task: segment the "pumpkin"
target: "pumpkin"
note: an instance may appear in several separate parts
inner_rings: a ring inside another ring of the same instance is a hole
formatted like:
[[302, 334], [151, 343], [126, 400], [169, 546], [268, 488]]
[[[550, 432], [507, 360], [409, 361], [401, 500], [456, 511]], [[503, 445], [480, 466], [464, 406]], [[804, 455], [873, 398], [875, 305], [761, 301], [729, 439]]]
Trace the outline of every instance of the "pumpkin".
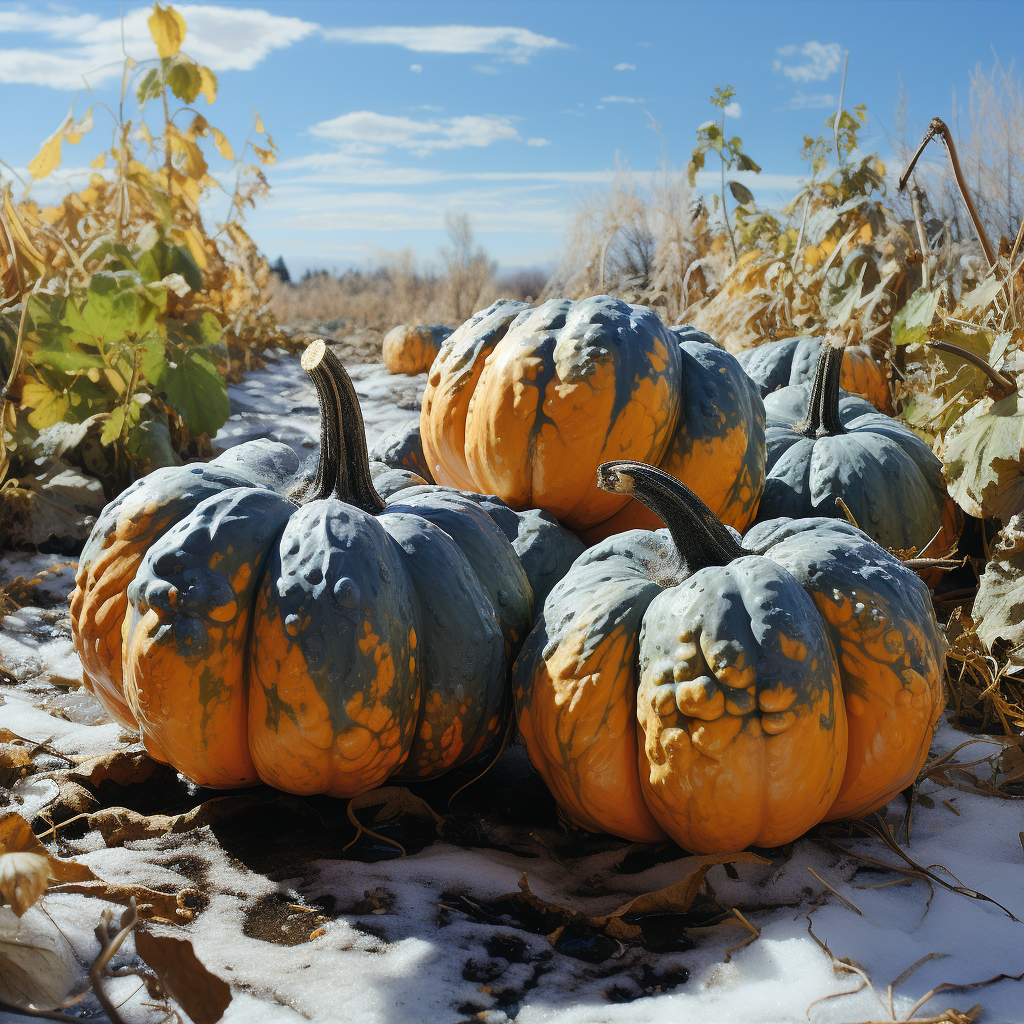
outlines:
[[497, 495], [515, 509], [544, 508], [574, 530], [585, 531], [602, 524], [588, 541], [648, 520], [647, 511], [634, 504], [620, 521], [611, 519], [628, 504], [628, 496], [603, 493], [596, 483], [596, 467], [608, 458], [634, 458], [678, 472], [730, 520], [745, 527], [753, 517], [762, 481], [761, 401], [733, 358], [711, 343], [681, 339], [665, 327], [652, 311], [604, 295], [581, 300], [555, 299], [534, 308], [504, 301], [476, 314], [446, 341], [432, 368], [422, 402], [421, 439], [429, 469], [437, 483]]
[[941, 679], [946, 643], [936, 620], [928, 587], [901, 561], [847, 522], [823, 517], [799, 520], [777, 519], [754, 526], [743, 538], [743, 547], [752, 553], [766, 556], [789, 571], [811, 597], [828, 630], [837, 656], [848, 721], [848, 757], [842, 787], [825, 819], [862, 816], [881, 807], [915, 781], [927, 755], [936, 723], [945, 703]]
[[129, 612], [123, 629], [123, 697], [151, 754], [203, 785], [228, 788], [262, 781], [291, 792], [353, 796], [393, 776], [430, 778], [484, 751], [504, 730], [507, 665], [529, 627], [532, 609], [531, 585], [508, 539], [477, 502], [451, 492], [418, 495], [387, 508], [373, 488], [358, 402], [347, 373], [322, 341], [315, 341], [303, 355], [303, 365], [316, 385], [321, 405], [322, 441], [317, 477], [301, 495], [253, 482], [215, 492], [150, 544], [128, 589]]
[[257, 486], [285, 492], [298, 483], [299, 459], [286, 444], [260, 439], [238, 445], [206, 464], [161, 468], [134, 483], [103, 508], [81, 554], [70, 610], [73, 638], [83, 666], [84, 682], [115, 720], [131, 730], [138, 726], [124, 698], [122, 672], [122, 631], [127, 605], [127, 589], [149, 547], [202, 501], [225, 490]]
[[385, 337], [382, 344], [382, 357], [385, 365], [392, 374], [416, 375], [428, 371], [445, 338], [452, 333], [452, 329], [440, 325], [434, 326], [413, 326], [399, 325], [392, 329]]
[[376, 461], [394, 469], [403, 469], [415, 474], [427, 483], [434, 483], [424, 455], [421, 441], [419, 420], [417, 419], [401, 427], [395, 428], [381, 436], [370, 451], [371, 464]]
[[[758, 389], [735, 357], [721, 349], [709, 336], [688, 326], [670, 328], [670, 334], [680, 342], [681, 358], [680, 414], [677, 429], [658, 467], [689, 486], [725, 524], [742, 532], [754, 521], [765, 478], [765, 413]], [[591, 544], [615, 533], [636, 528], [650, 530], [658, 529], [662, 521], [642, 503], [632, 498], [618, 514], [584, 533]]]
[[612, 462], [599, 469], [602, 487], [643, 500], [668, 526], [668, 531], [633, 531], [615, 535], [587, 550], [552, 590], [515, 666], [514, 688], [517, 719], [529, 756], [565, 813], [581, 825], [639, 841], [655, 841], [667, 835], [692, 852], [726, 852], [754, 844], [772, 846], [791, 841], [824, 817], [840, 791], [847, 758], [846, 716], [831, 639], [811, 599], [793, 576], [770, 558], [749, 554], [693, 492], [667, 473], [635, 462]]
[[[812, 381], [824, 341], [821, 337], [805, 336], [770, 341], [739, 353], [737, 358], [744, 370], [760, 386], [762, 398], [781, 387]], [[880, 411], [891, 412], [891, 402], [887, 380], [881, 368], [872, 355], [869, 347], [864, 345], [848, 345], [845, 350], [840, 381], [841, 389], [864, 398]]]
[[813, 383], [787, 386], [769, 395], [764, 400], [767, 417], [767, 479], [757, 514], [758, 522], [780, 517], [803, 518], [820, 515], [842, 519], [845, 514], [836, 499], [841, 497], [859, 527], [885, 548], [942, 557], [954, 549], [963, 524], [963, 515], [947, 494], [941, 464], [928, 445], [906, 426], [876, 410], [865, 400], [842, 393], [839, 384], [844, 350], [831, 344], [822, 348]]

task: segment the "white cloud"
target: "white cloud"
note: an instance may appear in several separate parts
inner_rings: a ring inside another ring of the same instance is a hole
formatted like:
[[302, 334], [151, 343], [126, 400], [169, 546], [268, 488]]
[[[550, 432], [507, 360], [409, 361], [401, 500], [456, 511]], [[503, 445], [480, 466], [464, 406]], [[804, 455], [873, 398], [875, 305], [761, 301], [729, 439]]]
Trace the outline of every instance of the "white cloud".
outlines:
[[490, 74], [495, 75], [499, 74], [498, 69], [492, 65], [479, 64], [474, 66], [474, 70], [480, 73]]
[[552, 145], [549, 140], [539, 137], [532, 137], [527, 139], [527, 145], [533, 147], [544, 147]]
[[[121, 18], [103, 18], [95, 14], [56, 14], [50, 9], [25, 7], [0, 11], [0, 31], [42, 36], [51, 48], [39, 49], [28, 47], [0, 50], [0, 82], [11, 84], [35, 84], [61, 89], [80, 89], [84, 76], [93, 87], [120, 78], [124, 59], [121, 41], [123, 24], [125, 50], [138, 62], [158, 56], [147, 26], [149, 8], [136, 8]], [[274, 49], [286, 47], [312, 33], [319, 26], [298, 18], [279, 16], [258, 8], [236, 8], [187, 4], [175, 6], [187, 23], [187, 33], [183, 48], [193, 58], [215, 70], [251, 70]]]
[[316, 124], [309, 129], [313, 135], [341, 143], [343, 152], [349, 154], [377, 154], [389, 147], [407, 149], [419, 156], [424, 156], [435, 150], [445, 150], [469, 147], [485, 147], [499, 141], [522, 141], [513, 123], [514, 118], [506, 116], [465, 116], [424, 121], [366, 111], [356, 111]]
[[411, 64], [409, 70], [414, 73], [421, 73], [423, 70], [423, 66], [420, 64]]
[[623, 62], [616, 65], [614, 68], [615, 71], [629, 71], [636, 70], [636, 66], [634, 64], [628, 63]]
[[829, 93], [807, 95], [798, 90], [789, 102], [789, 108], [794, 109], [806, 109], [835, 108], [837, 101], [836, 95]]
[[782, 47], [776, 51], [780, 56], [789, 57], [799, 54], [809, 60], [798, 64], [785, 64], [780, 60], [773, 61], [773, 71], [780, 71], [791, 80], [797, 82], [824, 81], [839, 70], [841, 61], [842, 47], [836, 43], [823, 44], [816, 41], [809, 41], [798, 49], [793, 43]]
[[627, 96], [612, 95], [610, 96], [602, 97], [600, 103], [618, 103], [637, 104], [646, 102], [643, 98], [639, 98]]
[[739, 119], [742, 113], [741, 106], [738, 101], [731, 101], [724, 109], [724, 114], [733, 119]]
[[555, 48], [568, 48], [566, 44], [554, 38], [537, 34], [525, 28], [506, 26], [433, 25], [429, 26], [383, 26], [352, 28], [328, 28], [323, 30], [324, 38], [359, 44], [387, 44], [400, 46], [412, 51], [457, 54], [480, 53], [495, 54], [515, 63], [526, 63], [537, 51]]

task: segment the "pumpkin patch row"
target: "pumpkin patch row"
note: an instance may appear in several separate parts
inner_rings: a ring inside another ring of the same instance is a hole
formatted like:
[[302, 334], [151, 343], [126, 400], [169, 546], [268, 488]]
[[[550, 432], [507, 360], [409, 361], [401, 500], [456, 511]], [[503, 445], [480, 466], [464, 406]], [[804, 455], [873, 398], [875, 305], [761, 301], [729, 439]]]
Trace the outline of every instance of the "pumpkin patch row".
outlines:
[[321, 405], [321, 450], [315, 480], [304, 475], [287, 446], [265, 441], [243, 444], [205, 465], [162, 470], [136, 483], [104, 510], [83, 553], [71, 617], [88, 684], [116, 718], [141, 732], [149, 752], [206, 786], [239, 786], [262, 780], [290, 792], [354, 796], [387, 780], [432, 778], [479, 755], [503, 736], [512, 704], [531, 759], [569, 819], [640, 842], [670, 837], [696, 853], [786, 842], [821, 820], [873, 811], [914, 780], [942, 705], [943, 644], [925, 584], [882, 546], [944, 555], [955, 545], [963, 519], [946, 495], [937, 460], [921, 441], [866, 401], [841, 392], [850, 353], [813, 339], [769, 343], [751, 372], [699, 331], [665, 327], [652, 311], [605, 296], [528, 305], [504, 300], [476, 314], [444, 340], [432, 364], [418, 425], [379, 440], [370, 460], [352, 380], [321, 341], [302, 356]]

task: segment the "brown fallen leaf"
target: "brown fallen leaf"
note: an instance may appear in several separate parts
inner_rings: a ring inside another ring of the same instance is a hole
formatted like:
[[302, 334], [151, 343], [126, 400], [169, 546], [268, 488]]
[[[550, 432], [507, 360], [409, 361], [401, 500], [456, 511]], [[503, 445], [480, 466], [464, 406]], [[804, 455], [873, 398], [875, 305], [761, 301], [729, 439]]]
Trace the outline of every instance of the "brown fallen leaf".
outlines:
[[160, 765], [143, 750], [115, 750], [96, 757], [90, 757], [80, 762], [69, 774], [76, 780], [97, 786], [106, 781], [110, 781], [122, 786], [145, 782], [150, 778]]
[[612, 917], [621, 917], [627, 914], [686, 913], [692, 905], [709, 870], [719, 864], [744, 862], [770, 864], [768, 860], [750, 852], [691, 856], [675, 863], [683, 873], [681, 880], [667, 887], [637, 897], [613, 912]]
[[139, 919], [155, 920], [178, 924], [192, 919], [195, 914], [184, 905], [184, 896], [195, 891], [187, 889], [177, 894], [167, 894], [139, 886], [108, 882], [94, 877], [91, 881], [73, 882], [51, 885], [47, 891], [55, 893], [73, 893], [94, 897], [123, 906], [130, 905], [132, 898], [136, 901]]
[[161, 935], [139, 929], [135, 935], [136, 952], [156, 973], [165, 991], [176, 1001], [195, 1024], [214, 1024], [221, 1019], [232, 998], [229, 985], [222, 979], [208, 970], [197, 957], [189, 940], [166, 935]]
[[47, 856], [29, 852], [9, 852], [0, 855], [0, 894], [5, 902], [10, 904], [15, 914], [20, 918], [39, 898], [48, 885], [51, 875]]
[[52, 883], [96, 880], [96, 877], [88, 867], [75, 861], [67, 861], [51, 856], [35, 835], [26, 819], [16, 812], [9, 812], [0, 816], [0, 853], [33, 853], [47, 859]]

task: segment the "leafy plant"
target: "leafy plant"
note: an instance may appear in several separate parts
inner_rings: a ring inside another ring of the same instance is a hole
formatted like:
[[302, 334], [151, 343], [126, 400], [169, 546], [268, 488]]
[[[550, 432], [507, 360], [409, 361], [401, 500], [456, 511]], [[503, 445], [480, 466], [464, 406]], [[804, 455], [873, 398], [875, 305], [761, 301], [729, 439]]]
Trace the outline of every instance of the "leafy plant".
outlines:
[[[721, 111], [720, 119], [705, 122], [697, 128], [697, 142], [686, 169], [691, 188], [695, 186], [697, 172], [704, 168], [707, 152], [714, 151], [719, 155], [721, 167], [721, 202], [722, 214], [732, 247], [734, 258], [738, 258], [738, 251], [726, 204], [726, 171], [752, 171], [759, 174], [761, 168], [742, 149], [742, 140], [738, 135], [726, 140], [725, 133], [725, 122], [726, 110], [736, 93], [730, 85], [716, 88], [710, 99], [710, 104]], [[754, 202], [753, 194], [741, 182], [729, 181], [727, 186], [740, 207], [752, 207]], [[719, 196], [713, 196], [714, 212], [718, 210]]]
[[[91, 162], [96, 172], [85, 189], [67, 194], [58, 206], [41, 207], [30, 196], [15, 204], [9, 184], [3, 190], [0, 262], [5, 297], [0, 307], [0, 375], [8, 380], [0, 411], [5, 441], [0, 458], [0, 481], [11, 458], [20, 474], [28, 474], [40, 453], [39, 434], [63, 423], [81, 425], [74, 448], [80, 459], [86, 442], [91, 442], [87, 468], [102, 478], [109, 495], [141, 473], [209, 452], [209, 441], [230, 414], [225, 378], [236, 368], [249, 365], [260, 344], [281, 339], [263, 296], [270, 269], [243, 228], [244, 213], [268, 188], [261, 166], [274, 162], [276, 149], [257, 112], [239, 159], [225, 135], [193, 106], [201, 96], [208, 107], [217, 97], [216, 75], [181, 50], [187, 26], [175, 9], [155, 4], [148, 23], [159, 57], [141, 65], [126, 56], [118, 110], [97, 103], [80, 120], [69, 114], [28, 166], [34, 181], [47, 177], [61, 164], [64, 142], [75, 146], [94, 125], [94, 112], [105, 111], [113, 122], [111, 146]], [[202, 200], [221, 184], [210, 175], [206, 150], [210, 145], [236, 169], [227, 216], [212, 236], [199, 213]], [[132, 84], [138, 108], [135, 121], [127, 119], [125, 108]], [[151, 128], [148, 118], [155, 105], [160, 128]]]

